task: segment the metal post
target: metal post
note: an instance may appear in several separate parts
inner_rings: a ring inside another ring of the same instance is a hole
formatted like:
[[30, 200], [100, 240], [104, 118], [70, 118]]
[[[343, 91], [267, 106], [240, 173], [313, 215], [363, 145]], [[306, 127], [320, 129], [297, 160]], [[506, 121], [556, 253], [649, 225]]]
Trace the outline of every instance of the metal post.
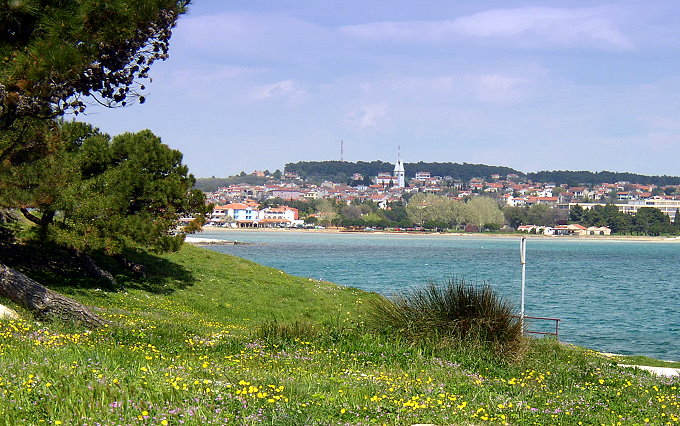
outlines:
[[525, 305], [525, 291], [526, 269], [526, 237], [521, 237], [520, 246], [520, 261], [522, 270], [521, 287], [521, 307], [520, 314], [521, 330], [523, 334], [524, 332]]

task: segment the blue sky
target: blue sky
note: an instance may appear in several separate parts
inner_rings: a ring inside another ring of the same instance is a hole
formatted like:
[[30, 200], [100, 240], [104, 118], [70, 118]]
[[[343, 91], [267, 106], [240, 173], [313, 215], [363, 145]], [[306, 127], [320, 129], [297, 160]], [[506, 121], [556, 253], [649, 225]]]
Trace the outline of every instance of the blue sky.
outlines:
[[112, 111], [93, 107], [84, 119], [112, 134], [149, 128], [172, 147], [183, 151], [185, 162], [197, 177], [225, 176], [244, 171], [282, 169], [287, 162], [339, 159], [342, 139], [346, 161], [395, 161], [399, 145], [404, 161], [466, 162], [509, 166], [525, 172], [556, 169], [630, 171], [638, 173], [680, 175], [680, 6], [672, 0], [570, 1], [447, 1], [443, 0], [249, 1], [196, 0], [187, 16], [182, 17], [171, 39], [170, 59], [153, 65], [146, 103]]

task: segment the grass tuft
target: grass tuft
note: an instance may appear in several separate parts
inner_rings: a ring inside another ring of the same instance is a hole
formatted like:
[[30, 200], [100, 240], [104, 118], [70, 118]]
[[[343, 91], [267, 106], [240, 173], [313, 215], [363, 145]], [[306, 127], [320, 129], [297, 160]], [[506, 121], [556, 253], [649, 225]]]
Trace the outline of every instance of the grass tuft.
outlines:
[[448, 279], [441, 287], [432, 282], [421, 288], [391, 300], [384, 298], [377, 299], [370, 302], [369, 317], [369, 326], [375, 329], [387, 330], [399, 333], [414, 344], [435, 344], [443, 347], [456, 346], [490, 346], [497, 355], [516, 358], [522, 355], [526, 347], [526, 341], [522, 334], [520, 321], [514, 314], [512, 307], [502, 299], [487, 285], [476, 286], [468, 284], [464, 279]]

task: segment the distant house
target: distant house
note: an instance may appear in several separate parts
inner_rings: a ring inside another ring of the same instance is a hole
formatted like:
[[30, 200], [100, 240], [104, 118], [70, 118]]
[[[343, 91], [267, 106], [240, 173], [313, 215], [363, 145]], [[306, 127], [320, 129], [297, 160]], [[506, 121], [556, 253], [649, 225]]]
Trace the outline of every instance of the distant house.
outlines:
[[259, 212], [256, 207], [251, 204], [237, 203], [233, 203], [220, 206], [215, 206], [208, 222], [209, 225], [223, 226], [227, 224], [234, 227], [256, 227], [259, 219]]
[[258, 222], [259, 226], [264, 227], [279, 226], [285, 226], [287, 227], [293, 225], [299, 218], [299, 213], [297, 209], [286, 206], [282, 206], [278, 207], [272, 207], [263, 209], [260, 213], [260, 219]]
[[418, 181], [426, 181], [430, 179], [432, 177], [431, 176], [430, 172], [425, 172], [421, 171], [415, 173], [415, 176], [413, 180]]
[[611, 229], [607, 227], [588, 227], [587, 230], [587, 235], [611, 235]]
[[283, 178], [286, 179], [292, 179], [299, 180], [300, 178], [299, 174], [295, 172], [284, 172]]
[[521, 197], [514, 197], [510, 194], [506, 194], [501, 197], [501, 198], [505, 200], [505, 204], [512, 207], [521, 206], [527, 205], [526, 204], [526, 199]]
[[521, 225], [516, 229], [520, 232], [532, 233], [533, 234], [554, 235], [556, 229], [549, 226], [529, 225]]
[[390, 173], [388, 172], [379, 172], [375, 179], [375, 183], [378, 185], [385, 186], [390, 186], [397, 185], [398, 183], [398, 178]]
[[526, 204], [530, 206], [536, 204], [556, 205], [558, 202], [558, 198], [556, 197], [528, 197], [527, 200]]
[[567, 225], [559, 225], [554, 228], [554, 235], [577, 235], [579, 236], [588, 235], [587, 228], [581, 225], [577, 224], [571, 224]]
[[270, 194], [271, 198], [279, 198], [285, 200], [297, 200], [303, 198], [305, 194], [303, 194], [300, 190], [284, 188], [278, 188], [271, 191]]
[[586, 187], [570, 187], [567, 191], [572, 193], [574, 197], [576, 197], [580, 198], [589, 196], [589, 193]]
[[488, 183], [487, 186], [484, 190], [486, 192], [497, 192], [502, 191], [503, 187], [504, 187], [502, 183], [495, 183], [491, 182], [493, 183]]

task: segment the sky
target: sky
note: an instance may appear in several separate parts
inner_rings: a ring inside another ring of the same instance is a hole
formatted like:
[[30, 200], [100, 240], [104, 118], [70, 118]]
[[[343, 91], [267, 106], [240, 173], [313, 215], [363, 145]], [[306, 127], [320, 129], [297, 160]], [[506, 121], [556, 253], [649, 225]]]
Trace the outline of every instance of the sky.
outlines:
[[151, 67], [152, 82], [146, 85], [146, 103], [113, 110], [92, 106], [83, 119], [112, 135], [149, 128], [171, 147], [182, 151], [191, 172], [198, 177], [223, 177], [245, 171], [282, 169], [287, 162], [340, 160], [342, 140], [344, 161], [396, 161], [399, 149], [404, 162], [461, 162], [508, 166], [524, 172], [544, 170], [626, 171], [644, 174], [680, 175], [680, 9], [676, 0], [615, 0], [606, 2], [570, 0], [498, 0], [494, 1], [408, 0], [195, 0], [172, 33], [169, 59]]

